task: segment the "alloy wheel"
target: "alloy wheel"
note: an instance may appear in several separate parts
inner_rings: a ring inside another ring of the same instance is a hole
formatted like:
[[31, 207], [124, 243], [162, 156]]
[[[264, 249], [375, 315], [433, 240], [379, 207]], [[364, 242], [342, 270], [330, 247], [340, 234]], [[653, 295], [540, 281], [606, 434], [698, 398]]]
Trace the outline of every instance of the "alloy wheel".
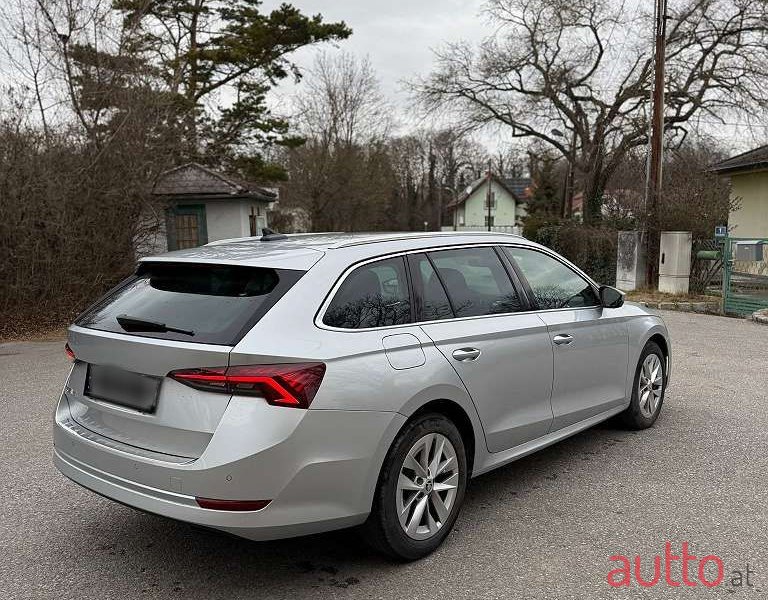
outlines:
[[454, 506], [459, 480], [459, 464], [454, 446], [447, 437], [439, 433], [431, 433], [417, 440], [408, 452], [400, 471], [396, 493], [397, 510], [400, 523], [406, 534], [412, 539], [425, 540], [436, 534], [447, 522]]
[[661, 361], [657, 354], [649, 354], [643, 362], [638, 382], [638, 390], [639, 407], [642, 415], [648, 418], [654, 415], [658, 407], [662, 397], [663, 387], [663, 371]]

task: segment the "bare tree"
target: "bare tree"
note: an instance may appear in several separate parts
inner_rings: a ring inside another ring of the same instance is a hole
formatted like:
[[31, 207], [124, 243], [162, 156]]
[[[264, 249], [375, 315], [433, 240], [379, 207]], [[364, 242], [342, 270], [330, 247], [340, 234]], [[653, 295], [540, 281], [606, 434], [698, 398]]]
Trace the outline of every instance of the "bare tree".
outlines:
[[[663, 190], [660, 207], [661, 230], [676, 231], [692, 231], [695, 240], [711, 239], [715, 226], [727, 223], [729, 211], [737, 208], [738, 200], [731, 197], [729, 184], [727, 180], [708, 170], [711, 165], [726, 157], [726, 152], [714, 141], [708, 138], [690, 137], [666, 154], [663, 171]], [[644, 226], [645, 212], [643, 202], [645, 157], [639, 152], [634, 151], [629, 154], [608, 183], [604, 213], [607, 219], [628, 226]]]
[[320, 54], [304, 82], [305, 87], [296, 100], [295, 130], [305, 138], [305, 144], [286, 150], [284, 162], [291, 178], [284, 187], [282, 204], [302, 207], [310, 213], [314, 229], [423, 229], [425, 221], [429, 229], [440, 229], [446, 206], [474, 176], [480, 157], [485, 160], [487, 152], [463, 132], [454, 129], [420, 130], [401, 136], [392, 136], [391, 108], [381, 94], [376, 74], [367, 59], [359, 60], [349, 54]]
[[394, 220], [392, 226], [399, 229], [420, 229], [427, 223], [426, 228], [439, 230], [446, 221], [448, 206], [470, 182], [474, 180], [487, 163], [488, 151], [463, 131], [451, 128], [418, 130], [392, 139], [388, 145], [394, 178], [392, 196]]
[[[497, 32], [476, 49], [466, 43], [451, 44], [438, 52], [435, 72], [412, 85], [426, 111], [450, 110], [465, 122], [477, 126], [499, 125], [514, 137], [539, 139], [566, 157], [570, 155], [569, 140], [574, 131], [577, 139], [576, 166], [581, 175], [587, 203], [584, 218], [590, 222], [600, 218], [602, 197], [607, 181], [630, 150], [647, 143], [653, 64], [651, 53], [650, 19], [640, 3], [618, 3], [607, 0], [489, 0], [486, 11]], [[666, 131], [685, 136], [687, 121], [704, 113], [717, 120], [728, 114], [759, 113], [768, 98], [764, 82], [768, 72], [768, 4], [763, 0], [671, 0], [667, 55], [668, 69]], [[555, 128], [567, 130], [565, 135], [552, 134]]]
[[[486, 167], [488, 156], [488, 151], [465, 131], [454, 127], [449, 127], [435, 130], [429, 130], [424, 133], [429, 145], [430, 150], [435, 156], [435, 165], [436, 175], [433, 179], [433, 184], [437, 186], [436, 200], [432, 204], [435, 208], [435, 228], [439, 230], [447, 216], [446, 207], [450, 201], [455, 199]], [[505, 166], [511, 166], [508, 161]]]
[[5, 76], [13, 76], [30, 90], [33, 101], [29, 109], [39, 120], [46, 138], [49, 134], [49, 110], [53, 101], [49, 94], [48, 88], [52, 78], [50, 59], [43, 50], [46, 40], [46, 29], [41, 21], [39, 5], [17, 0], [0, 8], [0, 18], [5, 25], [0, 36], [0, 49], [9, 68]]
[[284, 186], [284, 204], [302, 207], [308, 211], [315, 229], [346, 230], [375, 229], [383, 227], [390, 176], [385, 144], [391, 125], [390, 110], [380, 91], [378, 81], [368, 59], [360, 60], [349, 54], [329, 55], [319, 54], [306, 79], [306, 87], [296, 99], [297, 114], [294, 120], [297, 132], [305, 138], [304, 144], [286, 150], [285, 163], [291, 179]]
[[426, 174], [428, 170], [428, 148], [424, 143], [423, 137], [415, 134], [409, 134], [394, 138], [388, 142], [388, 152], [392, 172], [391, 191], [389, 200], [391, 228], [397, 230], [416, 230], [422, 228], [425, 216], [429, 215], [430, 211], [426, 201], [428, 194], [426, 190]]
[[93, 0], [30, 0], [7, 8], [6, 31], [0, 37], [12, 76], [8, 81], [9, 92], [0, 100], [0, 252], [0, 335], [17, 332], [29, 326], [45, 328], [62, 324], [135, 267], [136, 249], [158, 233], [164, 218], [164, 209], [147, 193], [155, 176], [176, 162], [178, 146], [167, 128], [170, 101], [159, 94], [151, 94], [140, 68], [129, 75], [121, 68], [122, 79], [115, 78], [117, 60], [130, 61], [130, 56], [89, 62], [82, 49], [88, 47], [91, 57], [100, 56], [100, 49], [115, 48], [110, 34], [121, 30], [103, 28], [109, 19], [109, 3]]
[[300, 133], [327, 146], [350, 146], [354, 144], [366, 144], [376, 140], [381, 141], [387, 137], [392, 127], [391, 108], [384, 99], [376, 74], [368, 58], [358, 59], [350, 53], [332, 54], [324, 52], [318, 55], [306, 81], [304, 90], [296, 99], [295, 125]]
[[491, 157], [492, 168], [493, 172], [503, 177], [521, 177], [530, 170], [530, 166], [531, 158], [530, 154], [534, 149], [528, 148], [527, 152], [519, 147], [510, 145], [501, 148], [495, 152]]

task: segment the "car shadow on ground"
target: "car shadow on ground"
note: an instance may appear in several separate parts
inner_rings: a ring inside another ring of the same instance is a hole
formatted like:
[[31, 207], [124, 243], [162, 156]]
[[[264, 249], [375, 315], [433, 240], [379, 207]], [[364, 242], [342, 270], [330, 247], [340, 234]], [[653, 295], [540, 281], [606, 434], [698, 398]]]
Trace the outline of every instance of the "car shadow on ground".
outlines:
[[[139, 575], [135, 583], [143, 592], [162, 591], [184, 592], [193, 589], [199, 584], [216, 585], [219, 593], [227, 589], [240, 590], [256, 585], [262, 593], [290, 588], [346, 588], [357, 585], [362, 577], [369, 578], [371, 572], [385, 573], [399, 567], [368, 548], [353, 529], [297, 538], [265, 542], [253, 542], [124, 508], [114, 509], [105, 506], [102, 522], [88, 524], [91, 542], [96, 536], [101, 546], [96, 551], [115, 557], [115, 562], [123, 560]], [[473, 480], [468, 490], [462, 515], [457, 523], [458, 530], [471, 521], [473, 512], [493, 508], [494, 503], [513, 501], [524, 505], [531, 493], [551, 493], [554, 503], [563, 490], [556, 480], [562, 473], [582, 468], [598, 469], [609, 468], [617, 445], [627, 442], [635, 433], [618, 429], [609, 421]], [[112, 570], [111, 561], [98, 561], [94, 568]], [[453, 543], [447, 543], [440, 552], [454, 553]], [[601, 464], [588, 467], [585, 463], [594, 460]]]

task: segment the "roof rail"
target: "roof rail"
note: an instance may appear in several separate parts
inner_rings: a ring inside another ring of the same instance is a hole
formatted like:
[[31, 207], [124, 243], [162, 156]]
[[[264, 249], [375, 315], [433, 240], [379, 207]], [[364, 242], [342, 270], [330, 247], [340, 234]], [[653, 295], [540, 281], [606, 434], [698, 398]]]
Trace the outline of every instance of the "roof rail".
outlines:
[[380, 234], [372, 233], [370, 238], [353, 239], [336, 243], [329, 247], [336, 249], [376, 243], [415, 239], [423, 239], [439, 237], [466, 236], [511, 237], [518, 239], [524, 237], [516, 234], [497, 232], [477, 231], [479, 232], [463, 231], [433, 231], [431, 232], [412, 232], [385, 234]]
[[[233, 243], [263, 241], [263, 234], [260, 236], [247, 236], [222, 239], [209, 242], [203, 246], [213, 246], [224, 245]], [[283, 239], [291, 240], [296, 239], [300, 239], [303, 237], [317, 237], [326, 236], [343, 235], [344, 232], [323, 232], [319, 233], [305, 233], [277, 234]]]

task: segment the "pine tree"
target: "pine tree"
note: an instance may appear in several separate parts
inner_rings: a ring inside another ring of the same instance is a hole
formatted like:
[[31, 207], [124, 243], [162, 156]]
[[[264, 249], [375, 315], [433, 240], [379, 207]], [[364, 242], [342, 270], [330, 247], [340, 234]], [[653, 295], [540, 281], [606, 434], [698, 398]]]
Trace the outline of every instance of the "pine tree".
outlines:
[[344, 22], [325, 23], [321, 15], [307, 16], [287, 3], [268, 13], [261, 12], [261, 0], [114, 0], [112, 8], [122, 15], [123, 27], [119, 48], [111, 52], [87, 45], [70, 44], [69, 50], [80, 107], [93, 137], [107, 137], [142, 102], [162, 113], [157, 135], [170, 136], [176, 141], [181, 160], [199, 160], [214, 166], [234, 167], [246, 176], [269, 179], [280, 175], [265, 164], [259, 149], [276, 142], [288, 144], [298, 142], [289, 136], [289, 122], [271, 112], [266, 101], [267, 92], [282, 80], [302, 77], [299, 69], [290, 59], [291, 54], [304, 46], [345, 39], [353, 32]]
[[560, 208], [559, 186], [555, 173], [555, 161], [550, 157], [546, 157], [542, 159], [534, 179], [534, 190], [532, 198], [529, 204], [528, 213], [547, 218], [558, 217]]
[[559, 221], [560, 213], [560, 205], [559, 186], [556, 176], [555, 167], [556, 161], [550, 157], [544, 156], [540, 161], [533, 175], [533, 194], [528, 203], [527, 214], [523, 219], [523, 235], [529, 239], [536, 240], [538, 230], [547, 225]]

